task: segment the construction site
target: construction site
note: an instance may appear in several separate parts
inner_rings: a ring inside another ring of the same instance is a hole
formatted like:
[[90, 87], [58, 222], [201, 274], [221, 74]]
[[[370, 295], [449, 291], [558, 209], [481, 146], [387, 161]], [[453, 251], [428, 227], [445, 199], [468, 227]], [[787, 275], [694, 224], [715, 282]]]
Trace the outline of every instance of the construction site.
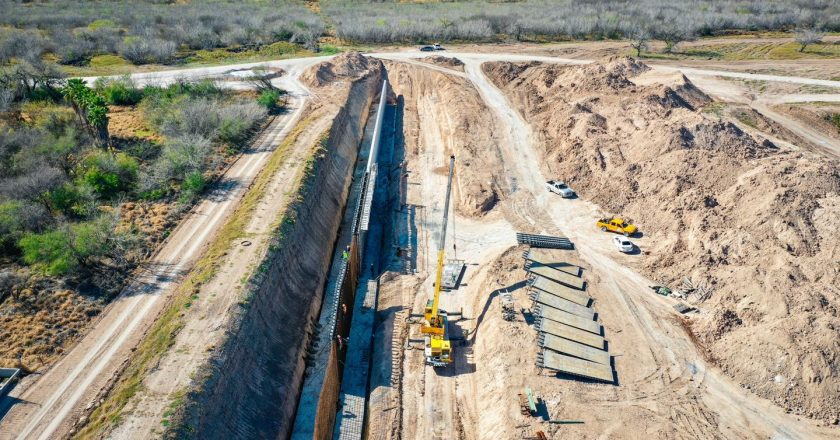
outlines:
[[[514, 439], [607, 438], [716, 439], [753, 438], [792, 439], [840, 438], [840, 270], [836, 220], [840, 217], [840, 134], [801, 119], [812, 107], [782, 108], [789, 102], [840, 102], [840, 81], [703, 70], [674, 63], [649, 63], [597, 51], [562, 55], [538, 46], [502, 53], [467, 46], [432, 56], [409, 50], [260, 63], [283, 73], [274, 79], [289, 92], [290, 105], [227, 172], [234, 184], [197, 205], [154, 256], [163, 263], [111, 304], [64, 357], [44, 373], [21, 378], [0, 404], [0, 439], [71, 438]], [[176, 287], [227, 222], [238, 218], [248, 233], [218, 251], [218, 269], [192, 290]], [[214, 78], [232, 88], [248, 86], [230, 71], [254, 69], [257, 64], [203, 69], [195, 74]], [[753, 76], [778, 87], [758, 96], [739, 80]], [[136, 81], [169, 81], [190, 71], [135, 74]], [[791, 87], [818, 81], [828, 92], [809, 98]], [[173, 336], [163, 347], [146, 347], [159, 333]], [[745, 125], [738, 112], [748, 112], [754, 123]], [[189, 307], [177, 306], [181, 294], [191, 299]], [[277, 160], [273, 176], [259, 173]], [[176, 316], [178, 325], [159, 326]]]

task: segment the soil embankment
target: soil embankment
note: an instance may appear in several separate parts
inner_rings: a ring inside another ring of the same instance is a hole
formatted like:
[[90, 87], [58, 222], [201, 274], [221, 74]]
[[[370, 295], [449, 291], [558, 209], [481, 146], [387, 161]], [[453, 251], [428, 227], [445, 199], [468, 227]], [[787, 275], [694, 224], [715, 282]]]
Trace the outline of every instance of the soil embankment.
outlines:
[[454, 205], [456, 212], [468, 217], [479, 217], [493, 209], [508, 191], [492, 117], [479, 95], [466, 78], [407, 63], [386, 61], [390, 81], [396, 93], [403, 96], [405, 100], [404, 136], [407, 148], [406, 155], [410, 158], [428, 154], [432, 151], [442, 150], [447, 153], [432, 171], [439, 174], [447, 174], [448, 154], [455, 154], [458, 165], [455, 175], [455, 196], [459, 199]]
[[650, 243], [634, 264], [650, 277], [677, 288], [684, 276], [712, 288], [712, 296], [698, 305], [705, 311], [691, 319], [690, 326], [722, 369], [744, 387], [792, 412], [832, 423], [840, 414], [840, 371], [837, 359], [840, 343], [837, 337], [840, 271], [837, 262], [840, 246], [833, 230], [840, 211], [840, 162], [804, 151], [791, 151], [747, 134], [734, 124], [712, 120], [701, 111], [711, 100], [682, 76], [669, 84], [635, 84], [634, 79], [648, 68], [632, 59], [617, 59], [585, 66], [502, 63], [487, 63], [482, 68], [531, 125], [544, 174], [570, 182], [582, 198], [595, 202], [610, 213], [634, 218]]
[[228, 338], [214, 352], [209, 363], [198, 375], [187, 397], [186, 409], [172, 435], [199, 438], [286, 438], [290, 431], [305, 368], [306, 352], [316, 322], [335, 238], [346, 201], [355, 161], [372, 100], [378, 91], [385, 73], [381, 63], [351, 52], [321, 64], [304, 73], [302, 79], [317, 97], [313, 111], [333, 112], [334, 118], [328, 136], [320, 141], [321, 150], [307, 166], [298, 201], [288, 215], [259, 270], [260, 274], [238, 313], [230, 319]]

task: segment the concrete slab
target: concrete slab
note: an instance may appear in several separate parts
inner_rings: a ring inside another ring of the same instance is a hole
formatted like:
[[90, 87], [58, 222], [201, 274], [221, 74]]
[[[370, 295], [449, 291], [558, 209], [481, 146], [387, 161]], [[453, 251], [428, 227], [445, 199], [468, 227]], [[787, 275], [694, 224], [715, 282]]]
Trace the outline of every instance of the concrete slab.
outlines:
[[582, 268], [564, 261], [567, 257], [563, 250], [538, 248], [531, 248], [525, 253], [525, 258], [532, 262], [560, 270], [575, 276], [581, 276]]
[[611, 367], [607, 365], [592, 362], [558, 353], [551, 350], [544, 349], [541, 361], [541, 366], [553, 370], [563, 372], [568, 374], [612, 383], [614, 379], [613, 371]]
[[601, 334], [601, 325], [594, 320], [579, 316], [550, 307], [546, 307], [540, 306], [537, 311], [536, 315], [548, 319], [599, 335]]
[[601, 350], [556, 336], [546, 333], [541, 333], [538, 341], [542, 347], [551, 349], [556, 352], [572, 356], [593, 362], [605, 365], [610, 365], [610, 356], [607, 351]]
[[531, 297], [536, 303], [564, 311], [575, 315], [594, 320], [595, 312], [590, 307], [585, 307], [546, 292], [534, 289], [536, 290], [532, 290]]
[[583, 292], [571, 288], [565, 285], [537, 275], [533, 280], [532, 285], [533, 287], [583, 306], [589, 306], [592, 300], [588, 295]]
[[584, 282], [582, 278], [570, 274], [548, 266], [532, 263], [530, 267], [527, 270], [533, 274], [538, 275], [579, 290], [584, 290]]
[[547, 319], [537, 319], [536, 328], [539, 331], [551, 334], [602, 350], [604, 349], [604, 338], [598, 335], [582, 330], [554, 321]]

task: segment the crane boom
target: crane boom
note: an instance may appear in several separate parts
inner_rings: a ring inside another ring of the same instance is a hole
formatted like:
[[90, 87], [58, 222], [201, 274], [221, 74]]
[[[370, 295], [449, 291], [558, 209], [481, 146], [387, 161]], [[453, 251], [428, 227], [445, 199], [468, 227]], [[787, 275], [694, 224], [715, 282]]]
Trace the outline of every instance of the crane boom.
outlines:
[[425, 323], [420, 330], [425, 336], [425, 351], [426, 363], [435, 367], [443, 367], [453, 362], [451, 343], [448, 336], [448, 318], [447, 313], [439, 308], [445, 250], [445, 242], [448, 219], [448, 212], [450, 200], [452, 179], [454, 171], [455, 158], [453, 154], [450, 159], [449, 171], [444, 208], [444, 212], [438, 251], [438, 259], [434, 287], [434, 297], [427, 301], [424, 311]]
[[438, 251], [438, 257], [434, 290], [435, 288], [432, 309], [432, 316], [437, 318], [439, 310], [439, 301], [441, 289], [442, 276], [444, 264], [445, 247], [445, 243], [448, 220], [448, 213], [451, 191], [451, 187], [454, 169], [455, 156], [451, 154], [450, 159], [449, 170], [446, 194], [444, 207], [443, 222], [441, 228], [441, 233]]

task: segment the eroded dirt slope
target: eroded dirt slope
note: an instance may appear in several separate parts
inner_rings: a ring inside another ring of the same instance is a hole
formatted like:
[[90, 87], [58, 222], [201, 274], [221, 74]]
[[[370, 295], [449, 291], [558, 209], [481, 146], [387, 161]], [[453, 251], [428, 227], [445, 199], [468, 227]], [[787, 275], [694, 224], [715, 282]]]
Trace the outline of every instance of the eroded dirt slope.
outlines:
[[532, 126], [544, 173], [569, 181], [581, 196], [611, 212], [634, 218], [650, 243], [635, 264], [651, 277], [674, 286], [685, 276], [713, 287], [714, 294], [700, 306], [705, 310], [690, 324], [721, 368], [746, 387], [793, 412], [833, 422], [840, 406], [839, 329], [840, 242], [833, 233], [840, 210], [840, 172], [836, 161], [805, 152], [788, 151], [768, 141], [748, 135], [734, 124], [712, 120], [699, 111], [711, 100], [682, 76], [666, 84], [635, 85], [633, 79], [648, 67], [631, 59], [617, 59], [586, 66], [486, 63], [483, 69]]
[[[503, 167], [496, 142], [493, 119], [477, 92], [469, 84], [466, 78], [406, 63], [386, 61], [389, 80], [396, 93], [403, 96], [404, 102], [406, 155], [411, 156], [420, 155], [432, 150], [431, 144], [442, 143], [447, 154], [455, 154], [458, 162], [458, 171], [455, 176], [455, 194], [460, 202], [454, 204], [456, 211], [468, 217], [480, 216], [489, 211], [505, 196], [507, 184], [503, 176]], [[433, 171], [445, 175], [448, 165], [444, 160]]]

